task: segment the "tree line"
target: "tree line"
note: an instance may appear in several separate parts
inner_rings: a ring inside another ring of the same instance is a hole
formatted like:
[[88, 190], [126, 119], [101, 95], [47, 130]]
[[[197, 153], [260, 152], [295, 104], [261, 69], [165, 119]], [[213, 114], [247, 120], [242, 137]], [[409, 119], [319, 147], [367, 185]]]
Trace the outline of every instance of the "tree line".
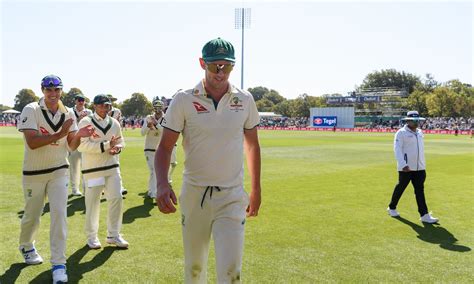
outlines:
[[[456, 79], [445, 82], [437, 82], [431, 74], [426, 74], [424, 78], [402, 71], [398, 71], [394, 69], [384, 69], [386, 70], [374, 71], [366, 76], [360, 86], [355, 88], [359, 90], [384, 87], [404, 89], [409, 93], [408, 98], [400, 101], [400, 107], [404, 109], [418, 110], [422, 116], [431, 117], [472, 117], [474, 89], [471, 84], [463, 83]], [[317, 107], [327, 107], [326, 98], [333, 96], [342, 96], [342, 94], [324, 94], [320, 96], [312, 96], [304, 93], [293, 99], [287, 99], [277, 91], [261, 86], [247, 89], [253, 96], [259, 111], [264, 112], [274, 112], [289, 117], [309, 117], [310, 108]], [[120, 108], [124, 116], [144, 116], [152, 112], [152, 104], [144, 94], [136, 92], [128, 99], [119, 104], [112, 103], [114, 106]], [[31, 89], [21, 89], [15, 98], [14, 110], [21, 111], [25, 105], [39, 99]], [[83, 92], [78, 88], [72, 88], [63, 94], [62, 101], [68, 107], [74, 106], [74, 95]], [[370, 103], [359, 107], [376, 109], [376, 104]]]

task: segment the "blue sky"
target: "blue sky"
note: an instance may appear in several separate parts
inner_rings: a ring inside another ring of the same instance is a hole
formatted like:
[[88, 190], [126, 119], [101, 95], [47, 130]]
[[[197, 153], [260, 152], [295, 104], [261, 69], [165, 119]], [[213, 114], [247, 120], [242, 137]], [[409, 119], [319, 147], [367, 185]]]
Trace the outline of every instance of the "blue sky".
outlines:
[[439, 82], [457, 78], [473, 85], [473, 4], [469, 1], [456, 2], [426, 1], [364, 1], [305, 1], [297, 3], [286, 1], [233, 2], [229, 1], [209, 2], [185, 1], [172, 2], [158, 1], [6, 1], [1, 1], [1, 50], [0, 103], [11, 106], [15, 96], [21, 88], [30, 88], [41, 97], [39, 83], [44, 74], [57, 74], [63, 79], [66, 91], [73, 87], [79, 87], [89, 99], [100, 93], [111, 93], [122, 101], [135, 92], [142, 92], [150, 99], [155, 96], [171, 97], [178, 89], [192, 88], [204, 76], [198, 62], [202, 46], [210, 39], [221, 37], [234, 43], [238, 60], [230, 81], [240, 87], [241, 49], [241, 31], [234, 29], [234, 9], [240, 7], [251, 8], [251, 28], [245, 31], [245, 70], [244, 88], [262, 86], [276, 90], [286, 98], [294, 98], [303, 93], [316, 96], [328, 93], [346, 93], [362, 82], [366, 75], [375, 70], [393, 68], [421, 76], [431, 72]]

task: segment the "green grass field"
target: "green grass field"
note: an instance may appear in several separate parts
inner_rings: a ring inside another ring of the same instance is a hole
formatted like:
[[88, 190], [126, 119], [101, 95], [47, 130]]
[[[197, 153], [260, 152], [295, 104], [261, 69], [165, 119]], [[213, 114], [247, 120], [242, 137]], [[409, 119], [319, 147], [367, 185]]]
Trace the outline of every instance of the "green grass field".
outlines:
[[[403, 217], [398, 219], [390, 218], [385, 211], [397, 178], [396, 166], [392, 149], [393, 134], [380, 134], [279, 131], [259, 131], [262, 150], [262, 177], [263, 201], [259, 216], [247, 221], [242, 277], [245, 283], [316, 283], [320, 282], [369, 283], [387, 282], [394, 283], [465, 283], [474, 281], [474, 231], [473, 140], [468, 136], [425, 135], [425, 148], [428, 168], [425, 189], [429, 209], [440, 219], [439, 225], [423, 225], [419, 220], [413, 190], [410, 184], [401, 200], [398, 209]], [[148, 172], [143, 152], [143, 139], [137, 130], [126, 130], [125, 134], [127, 146], [121, 155], [122, 175], [125, 187], [130, 191], [125, 200], [123, 235], [130, 243], [129, 250], [119, 250], [106, 246], [100, 250], [88, 250], [85, 246], [84, 224], [85, 220], [83, 198], [70, 197], [68, 211], [68, 271], [70, 283], [183, 283], [183, 252], [181, 238], [180, 214], [162, 215], [150, 200], [144, 198]], [[21, 183], [21, 168], [23, 156], [23, 142], [21, 134], [11, 127], [1, 127], [0, 132], [0, 211], [1, 223], [0, 246], [0, 283], [46, 283], [51, 281], [49, 258], [49, 213], [44, 213], [36, 245], [46, 262], [36, 266], [24, 266], [18, 247], [19, 224], [23, 203]], [[179, 164], [174, 176], [175, 189], [180, 187], [183, 162], [181, 146], [178, 158]], [[105, 245], [106, 223], [106, 205], [102, 204], [100, 239]], [[208, 283], [215, 283], [215, 260], [211, 249], [209, 263]], [[246, 175], [245, 185], [250, 184]]]

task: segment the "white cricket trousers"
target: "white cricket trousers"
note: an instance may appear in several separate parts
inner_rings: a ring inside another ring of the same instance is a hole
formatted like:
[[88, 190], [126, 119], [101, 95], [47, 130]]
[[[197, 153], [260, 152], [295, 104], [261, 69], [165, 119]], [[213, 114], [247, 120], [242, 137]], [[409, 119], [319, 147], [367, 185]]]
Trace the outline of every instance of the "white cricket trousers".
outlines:
[[149, 195], [154, 197], [155, 195], [156, 197], [156, 177], [154, 163], [155, 152], [153, 151], [145, 151], [145, 156], [147, 163], [149, 171], [148, 190]]
[[67, 175], [43, 181], [31, 181], [31, 177], [23, 178], [23, 190], [25, 202], [24, 213], [21, 222], [21, 229], [19, 242], [27, 251], [33, 248], [37, 232], [39, 228], [41, 215], [42, 215], [46, 197], [48, 198], [50, 211], [50, 245], [51, 257], [50, 262], [54, 265], [67, 263], [66, 262], [67, 217], [68, 183], [69, 176]]
[[[81, 173], [81, 169], [82, 153], [76, 150], [74, 151], [69, 154], [68, 158], [70, 165], [70, 175], [71, 185], [72, 191], [79, 190], [80, 181]], [[84, 192], [85, 186], [85, 182], [83, 178], [82, 181], [82, 188]]]
[[249, 198], [242, 185], [230, 188], [202, 187], [194, 186], [184, 183], [179, 199], [182, 216], [182, 230], [185, 259], [185, 283], [207, 283], [207, 266], [209, 245], [211, 234], [214, 240], [217, 275], [217, 283], [240, 283], [244, 237], [244, 226], [246, 218], [246, 209], [249, 203]]
[[[149, 195], [152, 196], [156, 196], [156, 189], [157, 191], [156, 184], [156, 176], [154, 164], [155, 154], [157, 152], [151, 151], [145, 151], [145, 156], [147, 163], [149, 171], [148, 190]], [[172, 152], [170, 163], [170, 167], [168, 173], [168, 181], [171, 182], [172, 180], [172, 174], [177, 164], [176, 159], [176, 148], [175, 146]]]
[[104, 195], [107, 200], [108, 207], [107, 218], [107, 237], [115, 237], [119, 235], [122, 224], [122, 216], [123, 218], [122, 209], [123, 203], [121, 190], [122, 184], [120, 174], [112, 174], [114, 175], [104, 177], [105, 181], [105, 185], [90, 187], [86, 188], [85, 195], [86, 216], [85, 231], [88, 239], [93, 239], [98, 237], [100, 210], [100, 201], [102, 192], [104, 189]]

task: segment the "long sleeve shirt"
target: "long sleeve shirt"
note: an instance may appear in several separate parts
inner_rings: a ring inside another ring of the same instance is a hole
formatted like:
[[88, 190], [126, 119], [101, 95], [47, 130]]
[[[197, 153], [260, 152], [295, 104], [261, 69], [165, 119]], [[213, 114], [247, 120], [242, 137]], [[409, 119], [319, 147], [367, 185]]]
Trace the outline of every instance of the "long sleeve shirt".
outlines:
[[397, 161], [397, 167], [398, 171], [402, 171], [405, 166], [409, 166], [411, 171], [418, 171], [426, 169], [425, 163], [423, 134], [420, 129], [416, 129], [416, 131], [412, 131], [406, 124], [405, 126], [398, 130], [395, 135], [394, 142], [394, 147], [395, 157]]
[[112, 155], [108, 152], [111, 149], [110, 142], [113, 137], [121, 137], [116, 145], [125, 146], [119, 122], [108, 115], [103, 119], [95, 113], [93, 115], [83, 118], [79, 123], [79, 128], [89, 125], [95, 128], [95, 132], [92, 136], [85, 138], [81, 138], [81, 143], [78, 149], [82, 154], [82, 173], [86, 179], [108, 176], [116, 173], [120, 173], [118, 155]]

